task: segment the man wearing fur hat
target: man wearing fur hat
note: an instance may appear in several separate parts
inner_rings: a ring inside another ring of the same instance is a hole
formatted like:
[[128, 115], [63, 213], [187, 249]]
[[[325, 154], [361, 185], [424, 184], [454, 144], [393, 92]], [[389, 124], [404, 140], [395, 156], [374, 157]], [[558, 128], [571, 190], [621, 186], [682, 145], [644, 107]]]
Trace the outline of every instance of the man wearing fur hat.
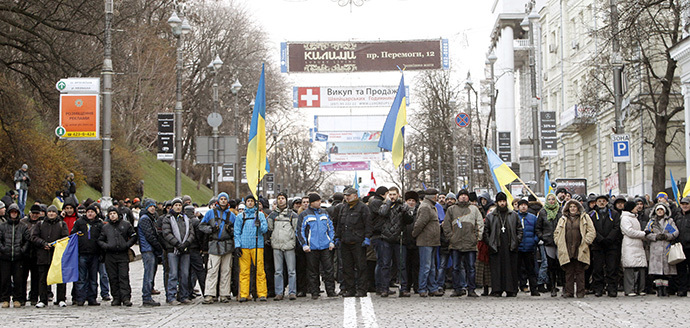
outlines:
[[505, 193], [499, 192], [496, 196], [496, 202], [497, 206], [496, 210], [487, 215], [483, 235], [483, 239], [489, 249], [489, 254], [491, 273], [492, 290], [491, 295], [497, 297], [501, 297], [504, 291], [507, 297], [513, 297], [517, 296], [518, 288], [518, 247], [522, 239], [523, 231], [518, 215], [515, 212], [508, 209], [507, 197]]
[[612, 210], [609, 204], [607, 194], [597, 195], [595, 209], [589, 214], [596, 230], [596, 237], [591, 246], [591, 254], [592, 280], [591, 287], [594, 292], [596, 297], [601, 297], [606, 288], [609, 297], [616, 297], [618, 284], [618, 271], [619, 259], [622, 235], [620, 229], [620, 217], [617, 211]]
[[98, 289], [99, 258], [101, 254], [101, 250], [97, 243], [100, 236], [103, 224], [97, 214], [96, 205], [92, 204], [86, 209], [86, 214], [76, 221], [70, 233], [82, 233], [78, 238], [79, 258], [79, 279], [76, 283], [76, 294], [75, 301], [77, 306], [83, 306], [86, 300], [90, 306], [101, 305], [96, 301]]
[[104, 224], [98, 241], [98, 244], [105, 254], [105, 264], [108, 275], [113, 300], [111, 302], [111, 306], [118, 306], [123, 305], [128, 307], [132, 306], [131, 297], [131, 287], [129, 277], [129, 248], [135, 244], [136, 240], [136, 234], [132, 226], [128, 221], [124, 220], [117, 208], [111, 206], [107, 212], [108, 222]]

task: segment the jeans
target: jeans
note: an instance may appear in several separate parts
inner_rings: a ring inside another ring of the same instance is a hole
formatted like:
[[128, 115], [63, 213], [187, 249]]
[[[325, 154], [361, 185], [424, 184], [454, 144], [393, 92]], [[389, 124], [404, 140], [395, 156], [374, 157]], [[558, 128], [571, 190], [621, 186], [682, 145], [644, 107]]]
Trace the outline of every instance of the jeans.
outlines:
[[375, 287], [378, 292], [385, 291], [389, 290], [390, 275], [391, 263], [391, 253], [392, 251], [390, 245], [382, 239], [373, 239], [371, 242], [376, 254], [377, 260], [375, 274]]
[[142, 285], [142, 301], [152, 301], [152, 294], [153, 282], [155, 278], [157, 262], [156, 257], [154, 253], [149, 251], [150, 252], [142, 252], [141, 254], [144, 271]]
[[273, 249], [273, 254], [275, 271], [274, 275], [275, 291], [276, 295], [284, 295], [284, 278], [283, 276], [284, 260], [287, 265], [288, 275], [288, 294], [296, 294], [296, 261], [294, 248], [293, 250], [285, 250]]
[[430, 246], [419, 246], [419, 286], [418, 291], [419, 293], [428, 292], [434, 292], [438, 289], [435, 275], [432, 270], [435, 270], [435, 259], [436, 247]]
[[101, 293], [101, 298], [106, 298], [109, 296], [110, 292], [110, 288], [108, 276], [105, 266], [105, 263], [100, 263], [99, 266], [99, 274]]
[[25, 208], [28, 192], [28, 190], [24, 189], [18, 189], [18, 195], [17, 204], [19, 208], [21, 214], [23, 215]]
[[451, 250], [453, 266], [453, 289], [457, 292], [465, 288], [472, 292], [476, 287], [476, 274], [475, 265], [477, 253], [476, 251], [463, 252], [458, 250]]
[[175, 254], [175, 252], [169, 252], [167, 255], [169, 270], [168, 284], [166, 288], [166, 301], [171, 302], [177, 299], [180, 301], [188, 300], [189, 296], [189, 280], [190, 258], [190, 254]]
[[87, 301], [91, 302], [95, 302], [97, 297], [98, 289], [99, 258], [99, 256], [95, 254], [85, 254], [83, 255], [79, 255], [79, 279], [75, 284], [77, 292], [76, 297], [76, 301], [81, 302]]
[[436, 268], [436, 284], [441, 290], [445, 289], [446, 273], [446, 267], [448, 266], [448, 262], [450, 255], [449, 253], [442, 254], [439, 249], [439, 262]]
[[538, 250], [540, 254], [540, 262], [535, 260], [536, 265], [538, 274], [537, 275], [537, 284], [540, 285], [549, 283], [548, 266], [548, 262], [544, 245], [539, 245]]

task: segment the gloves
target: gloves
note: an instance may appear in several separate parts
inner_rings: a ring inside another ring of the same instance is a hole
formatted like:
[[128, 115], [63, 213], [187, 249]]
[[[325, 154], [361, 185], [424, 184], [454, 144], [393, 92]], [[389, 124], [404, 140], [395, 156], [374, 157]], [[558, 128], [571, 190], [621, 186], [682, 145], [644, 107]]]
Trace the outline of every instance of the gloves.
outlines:
[[235, 248], [234, 253], [234, 255], [236, 258], [240, 258], [242, 255], [242, 249], [240, 248]]
[[334, 241], [334, 246], [336, 247], [340, 247], [340, 239], [338, 238], [337, 237]]
[[363, 242], [362, 241], [362, 246], [370, 246], [371, 242], [370, 244], [370, 240], [369, 238], [365, 238]]
[[657, 241], [662, 240], [660, 241], [667, 240], [667, 238], [665, 234], [663, 233], [659, 233], [658, 235], [657, 233], [656, 239]]
[[219, 230], [220, 229], [219, 226], [214, 225], [212, 226], [211, 227], [212, 233], [217, 233]]
[[306, 252], [310, 252], [310, 247], [308, 245], [304, 245], [306, 246], [303, 246], [303, 251]]
[[648, 235], [652, 232], [650, 231], [646, 231], [648, 230], [644, 231], [646, 236], [647, 235]]

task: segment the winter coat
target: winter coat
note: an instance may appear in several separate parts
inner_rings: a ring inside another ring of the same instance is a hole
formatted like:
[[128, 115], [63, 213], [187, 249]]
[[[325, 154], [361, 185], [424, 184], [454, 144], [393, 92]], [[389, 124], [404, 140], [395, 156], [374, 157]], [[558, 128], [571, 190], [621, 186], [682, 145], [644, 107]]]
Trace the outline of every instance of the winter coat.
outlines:
[[[14, 176], [14, 180], [15, 184], [17, 190], [21, 189], [23, 190], [27, 190], [31, 183], [31, 180], [29, 176], [28, 171], [24, 171], [20, 169], [15, 172]], [[23, 177], [27, 177], [24, 181]]]
[[509, 248], [510, 252], [517, 252], [520, 243], [523, 237], [523, 229], [519, 218], [516, 212], [508, 210], [502, 214], [498, 209], [498, 208], [487, 216], [484, 228], [483, 236], [482, 240], [488, 245], [490, 255], [498, 252], [499, 246], [505, 247], [507, 245], [500, 245], [500, 236], [503, 232], [502, 231], [501, 217], [505, 217], [505, 225], [506, 233], [510, 235], [510, 243]]
[[90, 221], [84, 216], [75, 222], [70, 234], [81, 232], [82, 236], [78, 236], [78, 246], [80, 255], [97, 255], [101, 253], [101, 250], [98, 244], [98, 240], [102, 231], [103, 223], [97, 216], [93, 221]]
[[416, 238], [416, 246], [440, 246], [440, 226], [435, 202], [429, 199], [425, 198], [421, 203], [418, 209], [417, 217], [412, 232], [412, 237]]
[[534, 252], [539, 241], [539, 239], [535, 231], [536, 224], [537, 220], [536, 216], [528, 212], [524, 213], [518, 212], [518, 217], [520, 218], [521, 224], [523, 228], [523, 236], [518, 248], [518, 252]]
[[647, 259], [644, 248], [643, 241], [645, 238], [645, 233], [642, 229], [636, 215], [627, 211], [622, 211], [620, 225], [623, 238], [621, 252], [621, 263], [623, 268], [630, 268], [647, 267]]
[[272, 232], [271, 237], [271, 244], [273, 249], [285, 251], [295, 249], [297, 237], [296, 232], [298, 217], [292, 210], [287, 207], [283, 209], [276, 209], [268, 216], [268, 230]]
[[326, 211], [333, 223], [334, 229], [336, 232], [338, 229], [338, 221], [340, 216], [340, 212], [344, 206], [346, 204], [338, 200], [333, 202], [330, 207], [326, 208]]
[[587, 267], [590, 263], [590, 246], [596, 237], [596, 232], [595, 227], [590, 216], [586, 214], [583, 207], [578, 201], [571, 200], [562, 208], [563, 214], [558, 221], [556, 228], [554, 231], [554, 240], [557, 247], [557, 255], [560, 265], [563, 266], [570, 263], [570, 257], [568, 253], [568, 246], [566, 240], [566, 223], [568, 219], [569, 211], [568, 207], [571, 202], [576, 204], [579, 208], [580, 218], [579, 224], [581, 237], [581, 242], [579, 246], [577, 260], [587, 265]]
[[[674, 221], [677, 226], [679, 233], [677, 240], [678, 242], [682, 243], [684, 250], [690, 250], [690, 212], [686, 213], [682, 213], [680, 210], [675, 216]], [[689, 252], [686, 252], [686, 257], [690, 256]]]
[[[237, 216], [234, 223], [234, 238], [235, 248], [251, 249], [264, 247], [264, 239], [263, 234], [268, 231], [268, 226], [267, 221], [263, 212], [259, 211], [257, 207], [253, 208], [248, 208]], [[259, 223], [258, 240], [257, 237], [257, 228], [254, 223], [256, 219], [258, 214]]]
[[18, 220], [8, 220], [0, 225], [0, 260], [7, 261], [16, 261], [23, 260], [28, 253], [30, 248], [30, 234], [28, 226]]
[[[172, 210], [162, 219], [162, 229], [161, 227], [164, 248], [169, 252], [173, 252], [178, 247], [180, 250], [188, 248], [194, 240], [195, 236], [192, 221], [188, 219], [189, 223], [189, 232], [187, 233], [185, 222], [185, 215], [182, 213], [176, 213]], [[172, 226], [171, 221], [174, 220], [179, 230], [180, 240], [177, 239], [172, 231]], [[183, 243], [182, 242], [186, 234], [188, 234], [187, 240]]]
[[555, 246], [554, 235], [554, 231], [558, 223], [559, 219], [558, 217], [552, 220], [548, 220], [547, 215], [537, 217], [537, 222], [535, 228], [535, 232], [538, 238], [543, 241], [545, 246]]
[[119, 220], [106, 222], [103, 226], [98, 242], [99, 247], [102, 249], [106, 256], [112, 259], [116, 262], [129, 262], [129, 257], [128, 252], [130, 247], [134, 245], [136, 241], [136, 235], [134, 229], [130, 223], [120, 218]]
[[[676, 266], [668, 264], [668, 249], [670, 242], [677, 238], [679, 234], [678, 229], [673, 219], [669, 217], [670, 209], [664, 204], [658, 203], [650, 213], [650, 220], [645, 228], [645, 232], [650, 232], [646, 235], [646, 239], [650, 241], [649, 246], [649, 264], [648, 275], [677, 275]], [[660, 206], [665, 207], [666, 213], [665, 217], [659, 218], [656, 214], [656, 209]], [[665, 240], [658, 240], [658, 236], [663, 234], [666, 238]]]
[[367, 205], [369, 208], [371, 214], [371, 218], [372, 226], [373, 230], [372, 239], [376, 239], [381, 238], [383, 227], [385, 223], [385, 216], [380, 213], [381, 206], [382, 206], [385, 200], [382, 196], [377, 194], [371, 197], [370, 197]]
[[412, 222], [404, 227], [403, 234], [403, 244], [409, 249], [416, 249], [416, 238], [412, 237], [412, 233], [417, 216], [419, 205], [419, 203], [417, 203], [414, 209], [411, 209]]
[[298, 236], [300, 240], [300, 245], [307, 246], [312, 250], [323, 250], [328, 249], [331, 243], [334, 243], [334, 233], [332, 222], [323, 208], [315, 209], [310, 207], [301, 213], [299, 218], [301, 219], [302, 224], [298, 231]]
[[620, 246], [621, 237], [622, 237], [620, 229], [620, 217], [617, 212], [610, 209], [610, 206], [602, 209], [598, 208], [590, 213], [590, 217], [596, 230], [596, 237], [591, 246], [593, 251], [594, 250], [618, 249]]
[[146, 212], [140, 217], [137, 228], [139, 239], [139, 246], [141, 252], [153, 252], [156, 254], [162, 254], [163, 248], [159, 240], [156, 227], [157, 217], [157, 213], [151, 214]]
[[235, 244], [234, 239], [234, 226], [236, 219], [236, 217], [229, 207], [225, 210], [218, 208], [207, 211], [199, 226], [199, 230], [203, 233], [207, 235], [208, 241], [208, 253], [214, 255], [222, 255], [230, 253], [234, 251]]
[[37, 249], [37, 265], [48, 265], [51, 263], [54, 249], [52, 246], [49, 250], [44, 249], [45, 246], [57, 240], [68, 236], [69, 231], [65, 222], [59, 216], [52, 220], [46, 218], [33, 228], [31, 234], [31, 241]]
[[356, 203], [351, 207], [349, 203], [343, 203], [342, 207], [339, 212], [339, 215], [337, 229], [335, 233], [335, 238], [346, 244], [361, 244], [365, 238], [371, 238], [373, 233], [372, 228], [370, 209], [362, 201], [358, 199]]
[[21, 219], [20, 222], [25, 224], [28, 228], [29, 238], [29, 245], [28, 252], [24, 254], [25, 259], [26, 258], [33, 259], [34, 263], [37, 255], [37, 250], [36, 248], [31, 241], [31, 235], [34, 227], [41, 222], [42, 222], [41, 218], [37, 219], [38, 220], [32, 221], [28, 216], [26, 217]]
[[399, 244], [401, 239], [401, 235], [406, 225], [410, 224], [414, 222], [413, 209], [411, 209], [399, 199], [395, 202], [387, 201], [379, 208], [379, 213], [382, 218], [383, 222], [381, 233], [381, 238], [387, 242], [397, 244]]
[[442, 224], [442, 229], [446, 238], [449, 242], [449, 249], [457, 250], [462, 252], [477, 251], [477, 243], [482, 237], [484, 229], [484, 220], [479, 210], [476, 206], [469, 204], [466, 205], [458, 203], [449, 207], [446, 212], [444, 220]]

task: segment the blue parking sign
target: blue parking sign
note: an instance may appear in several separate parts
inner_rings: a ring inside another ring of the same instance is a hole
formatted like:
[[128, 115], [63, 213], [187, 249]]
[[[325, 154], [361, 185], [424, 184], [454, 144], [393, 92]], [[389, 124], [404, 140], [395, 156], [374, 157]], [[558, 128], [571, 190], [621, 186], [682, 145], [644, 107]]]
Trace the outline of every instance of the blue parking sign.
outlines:
[[612, 138], [613, 152], [613, 162], [631, 162], [630, 149], [630, 136], [627, 134], [615, 134], [610, 138]]

